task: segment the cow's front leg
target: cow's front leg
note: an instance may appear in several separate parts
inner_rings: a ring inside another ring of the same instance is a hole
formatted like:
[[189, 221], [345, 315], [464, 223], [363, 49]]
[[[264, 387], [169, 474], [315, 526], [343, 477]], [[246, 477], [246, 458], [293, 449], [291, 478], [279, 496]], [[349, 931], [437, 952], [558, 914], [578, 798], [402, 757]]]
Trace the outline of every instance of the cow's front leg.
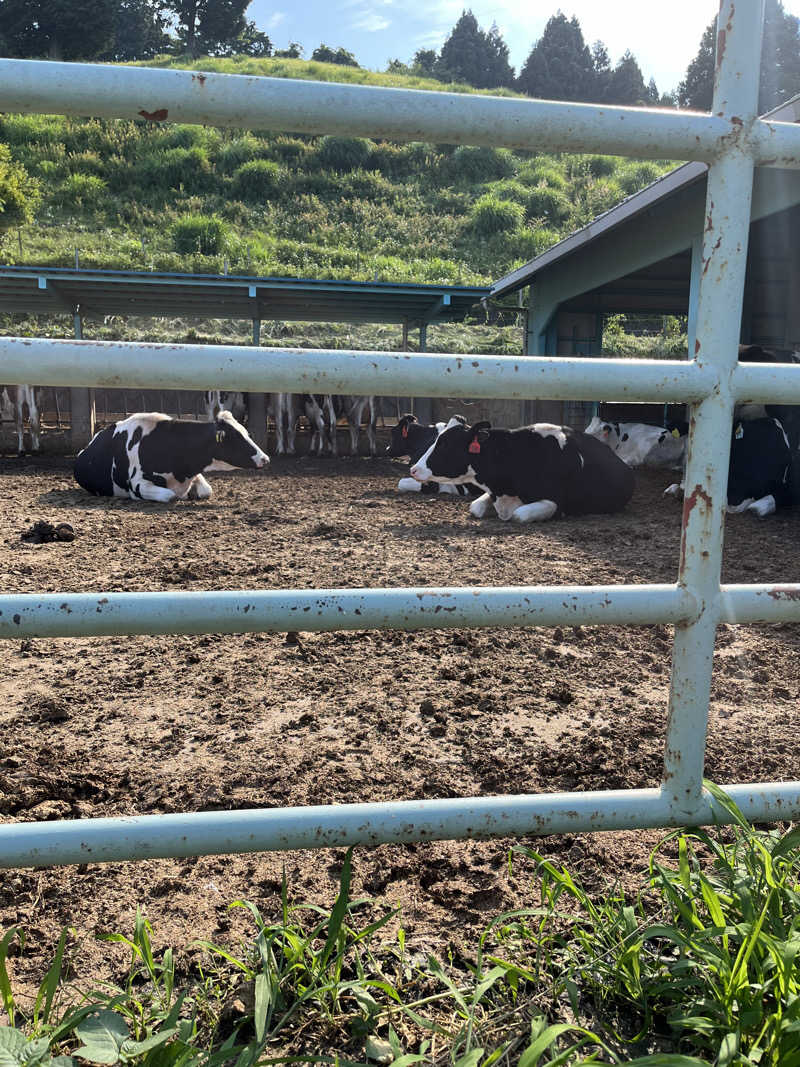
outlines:
[[487, 492], [472, 501], [469, 508], [470, 515], [479, 519], [484, 518], [492, 502], [491, 493]]
[[502, 521], [509, 521], [522, 504], [522, 499], [516, 496], [501, 495], [497, 497], [494, 503], [495, 509], [498, 516]]
[[176, 499], [176, 494], [173, 490], [166, 487], [159, 486], [147, 480], [143, 480], [131, 488], [130, 496], [134, 499], [143, 499], [151, 502], [170, 503]]
[[542, 500], [520, 506], [515, 509], [511, 517], [513, 521], [521, 523], [544, 521], [548, 520], [554, 516], [557, 510], [557, 504], [550, 500]]
[[208, 499], [212, 494], [212, 488], [206, 479], [199, 473], [190, 483], [187, 491], [185, 495], [189, 499], [194, 499], [201, 500]]

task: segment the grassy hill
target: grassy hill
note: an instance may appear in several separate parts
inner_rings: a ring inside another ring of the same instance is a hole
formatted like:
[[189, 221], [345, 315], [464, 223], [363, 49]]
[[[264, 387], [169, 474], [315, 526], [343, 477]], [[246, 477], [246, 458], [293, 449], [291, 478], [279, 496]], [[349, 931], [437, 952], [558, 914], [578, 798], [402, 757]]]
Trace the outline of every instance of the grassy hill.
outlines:
[[[1, 254], [7, 263], [73, 265], [77, 249], [81, 266], [114, 269], [236, 273], [450, 284], [485, 284], [532, 257], [667, 170], [670, 163], [638, 162], [597, 155], [539, 155], [505, 150], [420, 143], [398, 144], [358, 138], [318, 137], [184, 125], [4, 114], [0, 119], [0, 140], [40, 183], [44, 197], [35, 222], [7, 235]], [[469, 92], [470, 87], [299, 60], [206, 57], [195, 62], [163, 58], [151, 64], [237, 73]]]

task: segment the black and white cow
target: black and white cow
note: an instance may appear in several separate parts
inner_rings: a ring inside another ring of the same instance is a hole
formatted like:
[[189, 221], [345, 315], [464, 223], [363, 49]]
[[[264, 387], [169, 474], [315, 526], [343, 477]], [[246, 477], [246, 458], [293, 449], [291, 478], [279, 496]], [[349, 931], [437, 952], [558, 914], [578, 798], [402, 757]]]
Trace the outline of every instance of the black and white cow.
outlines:
[[436, 440], [411, 468], [411, 475], [421, 482], [432, 480], [454, 484], [474, 482], [486, 491], [470, 505], [470, 514], [482, 518], [492, 503], [499, 518], [523, 523], [547, 520], [558, 514], [575, 515], [616, 512], [624, 508], [634, 492], [634, 472], [599, 440], [570, 428], [544, 423], [513, 429], [494, 429], [485, 420], [469, 426], [457, 415], [451, 419]]
[[214, 422], [222, 410], [230, 411], [236, 420], [244, 425], [247, 421], [247, 403], [244, 393], [240, 391], [206, 390], [203, 395], [207, 421]]
[[[434, 442], [446, 424], [442, 422], [436, 424], [420, 425], [414, 415], [409, 413], [402, 416], [398, 422], [391, 430], [390, 442], [386, 450], [387, 455], [394, 458], [408, 457], [411, 464], [415, 464]], [[431, 481], [422, 483], [411, 476], [398, 480], [397, 491], [405, 492], [437, 493], [464, 496], [476, 495], [479, 490], [474, 484], [453, 485]]]
[[137, 413], [98, 432], [76, 458], [73, 475], [83, 488], [96, 495], [132, 498], [165, 503], [181, 498], [208, 499], [213, 491], [201, 472], [242, 468], [262, 468], [269, 464], [269, 458], [251, 439], [229, 411], [221, 411], [214, 423], [178, 420], [162, 413]]
[[[786, 506], [800, 502], [800, 408], [790, 405], [753, 403], [745, 399], [735, 406], [730, 451], [726, 511], [734, 514], [749, 512], [763, 518]], [[770, 364], [796, 361], [792, 353], [780, 353], [759, 345], [739, 345], [738, 361]], [[668, 487], [664, 494], [681, 496], [685, 485], [681, 482]]]
[[687, 440], [686, 430], [682, 434], [677, 426], [664, 427], [642, 423], [632, 423], [608, 421], [594, 415], [584, 432], [604, 442], [629, 466], [664, 467], [680, 467], [684, 460]]
[[39, 399], [39, 390], [29, 385], [7, 385], [0, 387], [0, 400], [5, 408], [10, 411], [13, 419], [18, 440], [18, 453], [24, 456], [24, 429], [26, 414], [28, 418], [30, 426], [31, 447], [33, 452], [38, 452], [40, 448], [40, 416], [38, 403]]
[[[748, 417], [746, 406], [743, 417], [736, 418], [732, 431], [729, 463], [726, 512], [735, 514], [749, 512], [763, 518], [797, 501], [798, 487], [792, 470], [796, 465], [797, 450], [793, 448], [780, 420], [769, 416]], [[682, 496], [685, 484], [681, 482], [669, 486], [665, 491], [666, 495]]]

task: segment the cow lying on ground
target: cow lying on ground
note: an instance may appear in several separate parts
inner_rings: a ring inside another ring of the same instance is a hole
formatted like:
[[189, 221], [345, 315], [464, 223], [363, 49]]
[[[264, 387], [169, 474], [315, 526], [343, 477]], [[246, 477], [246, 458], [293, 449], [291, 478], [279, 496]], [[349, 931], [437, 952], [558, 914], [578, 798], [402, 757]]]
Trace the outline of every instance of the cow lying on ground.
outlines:
[[83, 488], [96, 495], [133, 498], [165, 503], [181, 498], [206, 499], [211, 496], [212, 488], [200, 472], [241, 468], [264, 468], [270, 461], [228, 411], [222, 411], [214, 423], [176, 420], [162, 413], [137, 413], [98, 432], [76, 458], [73, 475]]
[[[392, 429], [390, 442], [386, 450], [387, 455], [394, 458], [408, 457], [411, 464], [415, 464], [434, 442], [439, 434], [446, 426], [443, 422], [431, 425], [420, 425], [413, 414], [404, 414]], [[403, 492], [437, 493], [464, 496], [474, 495], [480, 490], [472, 483], [453, 485], [431, 481], [423, 483], [412, 477], [399, 479], [397, 490]]]
[[666, 427], [639, 423], [616, 422], [604, 420], [594, 415], [584, 432], [604, 442], [629, 466], [666, 467], [680, 467], [684, 459], [687, 439], [685, 429], [682, 434], [677, 426]]
[[[732, 432], [728, 474], [727, 500], [726, 511], [736, 514], [747, 511], [764, 518], [778, 509], [796, 502], [798, 489], [793, 471], [798, 451], [791, 448], [789, 440], [780, 420], [767, 416], [751, 418], [740, 418], [735, 421]], [[685, 484], [681, 482], [669, 486], [665, 491], [666, 495], [682, 496]]]
[[482, 518], [492, 503], [500, 519], [522, 522], [543, 521], [559, 514], [613, 513], [625, 507], [634, 492], [633, 471], [597, 439], [569, 428], [542, 423], [516, 429], [492, 429], [490, 422], [482, 421], [470, 426], [459, 416], [452, 417], [436, 440], [411, 468], [411, 476], [422, 482], [432, 480], [452, 484], [474, 482], [486, 491], [470, 505], [470, 514]]
[[18, 440], [18, 455], [24, 455], [24, 428], [26, 409], [30, 425], [31, 447], [33, 452], [38, 452], [40, 448], [39, 434], [40, 430], [40, 416], [38, 406], [38, 396], [39, 390], [29, 385], [9, 385], [0, 387], [0, 399], [5, 398], [8, 408], [12, 411]]

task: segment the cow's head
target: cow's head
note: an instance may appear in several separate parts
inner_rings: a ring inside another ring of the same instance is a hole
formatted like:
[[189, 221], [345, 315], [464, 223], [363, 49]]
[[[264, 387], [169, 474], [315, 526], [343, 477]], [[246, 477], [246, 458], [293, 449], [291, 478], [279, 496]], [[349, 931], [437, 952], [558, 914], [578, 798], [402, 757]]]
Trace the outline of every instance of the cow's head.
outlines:
[[266, 467], [269, 463], [269, 458], [252, 440], [245, 429], [233, 416], [229, 411], [221, 410], [212, 425], [214, 430], [213, 453], [213, 462], [204, 470], [222, 470], [240, 468], [249, 469]]
[[409, 431], [409, 427], [417, 422], [416, 416], [409, 413], [403, 415], [392, 429], [390, 442], [386, 450], [387, 455], [394, 457], [400, 457], [408, 455], [410, 451], [407, 439]]
[[411, 475], [420, 482], [433, 481], [452, 484], [458, 484], [476, 481], [475, 467], [478, 463], [482, 447], [488, 439], [491, 422], [481, 421], [469, 426], [461, 416], [453, 416], [430, 447], [410, 470]]

